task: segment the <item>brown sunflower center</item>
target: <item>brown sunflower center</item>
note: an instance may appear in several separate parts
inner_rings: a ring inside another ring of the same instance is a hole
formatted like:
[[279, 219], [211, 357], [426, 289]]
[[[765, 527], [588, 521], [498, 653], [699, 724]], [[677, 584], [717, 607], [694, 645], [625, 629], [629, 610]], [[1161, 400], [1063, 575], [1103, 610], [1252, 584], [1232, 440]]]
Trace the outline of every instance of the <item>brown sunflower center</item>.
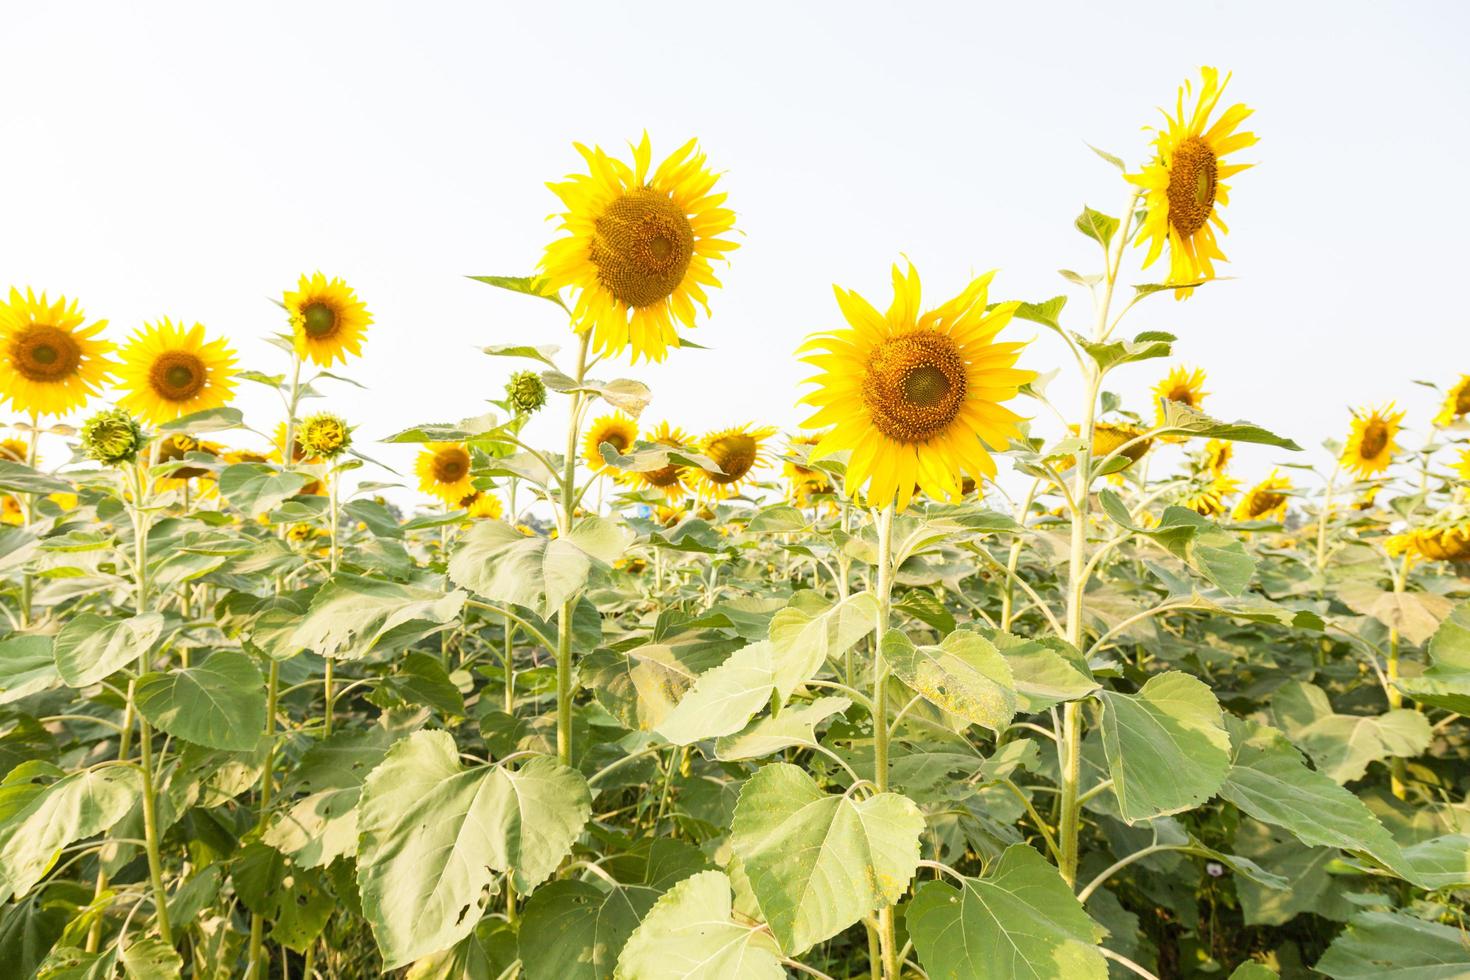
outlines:
[[611, 445], [620, 454], [628, 448], [630, 442], [627, 436], [620, 432], [609, 432], [599, 440], [599, 444], [605, 442]]
[[1274, 510], [1284, 502], [1285, 498], [1282, 494], [1266, 491], [1258, 491], [1251, 496], [1248, 506], [1249, 515], [1253, 518], [1259, 517]]
[[470, 471], [470, 458], [466, 451], [457, 447], [440, 451], [433, 457], [432, 470], [435, 481], [442, 484], [452, 484], [462, 480]]
[[681, 283], [693, 257], [694, 235], [688, 218], [668, 196], [647, 186], [627, 193], [610, 204], [596, 220], [590, 256], [602, 285], [619, 301], [633, 308], [650, 306], [669, 297]]
[[170, 351], [159, 356], [149, 370], [149, 383], [154, 392], [161, 398], [169, 401], [184, 402], [193, 398], [203, 389], [208, 379], [207, 370], [202, 360], [194, 354], [180, 351]]
[[34, 324], [21, 329], [11, 340], [9, 353], [12, 365], [16, 371], [28, 380], [42, 383], [63, 381], [76, 373], [81, 361], [81, 349], [74, 337], [63, 329], [47, 324]]
[[650, 471], [645, 471], [643, 475], [644, 481], [649, 485], [660, 488], [667, 488], [678, 483], [680, 476], [681, 466], [671, 464], [662, 468]]
[[1456, 395], [1455, 408], [1454, 414], [1459, 415], [1470, 414], [1470, 384], [1467, 384], [1459, 389]]
[[335, 309], [325, 303], [319, 302], [313, 302], [304, 307], [302, 311], [302, 320], [303, 328], [307, 335], [315, 339], [322, 339], [330, 336], [336, 331], [338, 323], [338, 315]]
[[708, 478], [715, 483], [725, 485], [735, 483], [746, 475], [754, 465], [756, 461], [758, 446], [756, 439], [748, 434], [738, 433], [715, 439], [706, 449], [706, 454], [724, 471], [720, 474], [708, 473]]
[[1183, 385], [1172, 387], [1165, 397], [1169, 400], [1181, 403], [1191, 407], [1196, 407], [1196, 397], [1194, 391], [1190, 387]]
[[1360, 455], [1365, 458], [1372, 459], [1380, 455], [1387, 446], [1390, 436], [1387, 425], [1377, 419], [1373, 419], [1365, 426], [1360, 443]]
[[871, 355], [863, 382], [863, 398], [874, 425], [887, 437], [908, 444], [924, 442], [945, 432], [958, 415], [966, 395], [968, 380], [964, 362], [954, 341], [942, 334], [921, 331], [885, 340]]
[[1182, 141], [1175, 150], [1172, 158], [1167, 189], [1170, 222], [1181, 236], [1188, 238], [1202, 228], [1212, 212], [1216, 197], [1218, 168], [1215, 155], [1201, 137], [1191, 136]]

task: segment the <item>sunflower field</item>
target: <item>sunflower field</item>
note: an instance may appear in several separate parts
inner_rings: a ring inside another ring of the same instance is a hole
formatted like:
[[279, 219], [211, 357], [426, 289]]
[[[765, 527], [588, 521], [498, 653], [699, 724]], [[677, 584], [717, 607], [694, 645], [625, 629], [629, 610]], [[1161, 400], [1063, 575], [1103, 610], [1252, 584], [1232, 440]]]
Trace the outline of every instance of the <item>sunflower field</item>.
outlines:
[[[621, 155], [578, 144], [577, 172], [548, 185], [558, 211], [550, 243], [513, 275], [473, 277], [566, 317], [565, 335], [485, 348], [486, 390], [463, 393], [467, 418], [369, 434], [354, 427], [352, 365], [371, 350], [371, 285], [310, 273], [279, 295], [277, 362], [249, 367], [207, 326], [161, 319], [122, 335], [69, 299], [19, 285], [0, 306], [0, 385], [14, 433], [0, 445], [0, 976], [7, 978], [355, 978], [585, 980], [1218, 977], [1470, 977], [1470, 375], [1440, 379], [1437, 414], [1366, 405], [1343, 420], [1344, 441], [1308, 451], [1267, 425], [1209, 415], [1207, 379], [1155, 325], [1173, 302], [1208, 303], [1219, 282], [1230, 190], [1250, 185], [1250, 109], [1225, 99], [1227, 76], [1208, 67], [1180, 88], [1137, 165], [1098, 150], [1123, 206], [1077, 216], [1097, 260], [1048, 297], [1008, 298], [1004, 273], [926, 285], [909, 262], [893, 267], [891, 297], [836, 288], [829, 321], [788, 354], [810, 367], [798, 432], [750, 422], [697, 435], [628, 373], [693, 346], [743, 234], [713, 163], [694, 140], [657, 157], [646, 134]], [[277, 392], [280, 413], [252, 419], [232, 404], [245, 385]], [[414, 473], [398, 475], [372, 458], [379, 443], [416, 446]], [[1234, 448], [1264, 445], [1277, 467], [1243, 480]], [[1062, 363], [1039, 363], [1028, 336], [1059, 337]], [[539, 413], [566, 436], [536, 446], [526, 424]], [[1077, 380], [1082, 398], [1048, 398], [1059, 373]]]

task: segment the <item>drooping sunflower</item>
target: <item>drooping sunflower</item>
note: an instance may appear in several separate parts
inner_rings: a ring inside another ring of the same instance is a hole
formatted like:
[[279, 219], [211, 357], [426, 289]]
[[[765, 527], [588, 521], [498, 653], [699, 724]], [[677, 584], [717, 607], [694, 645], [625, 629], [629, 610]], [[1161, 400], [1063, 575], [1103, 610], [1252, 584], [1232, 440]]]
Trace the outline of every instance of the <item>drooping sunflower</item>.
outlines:
[[1239, 481], [1223, 473], [1212, 474], [1206, 481], [1194, 484], [1179, 501], [1179, 505], [1206, 517], [1212, 517], [1224, 514], [1228, 508], [1228, 499], [1238, 492], [1240, 485]]
[[1445, 426], [1470, 413], [1470, 374], [1460, 376], [1460, 380], [1450, 388], [1440, 411], [1433, 420], [1436, 425]]
[[113, 365], [106, 356], [115, 346], [98, 336], [106, 325], [105, 319], [83, 327], [85, 318], [76, 301], [60, 297], [51, 304], [44, 293], [38, 298], [29, 288], [24, 295], [12, 287], [8, 301], [0, 304], [0, 396], [6, 397], [17, 411], [38, 415], [63, 415], [83, 405], [104, 383]]
[[892, 271], [894, 300], [884, 315], [856, 293], [834, 286], [837, 301], [850, 328], [814, 336], [800, 350], [822, 372], [807, 380], [819, 386], [801, 399], [819, 410], [802, 424], [808, 428], [832, 427], [811, 454], [812, 459], [851, 449], [846, 476], [850, 492], [867, 485], [866, 497], [878, 507], [896, 498], [899, 510], [907, 506], [917, 485], [930, 497], [954, 499], [960, 495], [962, 475], [968, 475], [978, 483], [997, 472], [987, 446], [999, 449], [1019, 433], [1021, 417], [1002, 406], [1036, 375], [1013, 366], [1024, 343], [996, 343], [995, 336], [1010, 321], [1018, 302], [1000, 303], [986, 311], [987, 291], [994, 272], [975, 278], [961, 293], [925, 314], [920, 312], [921, 289], [917, 271], [910, 265], [906, 276], [896, 265]]
[[634, 420], [619, 412], [597, 418], [591, 424], [583, 438], [583, 459], [595, 474], [607, 471], [616, 478], [621, 475], [621, 471], [612, 470], [603, 459], [600, 449], [601, 443], [609, 443], [618, 453], [624, 453], [637, 442], [638, 428]]
[[121, 365], [116, 371], [123, 392], [117, 403], [146, 422], [157, 425], [172, 421], [184, 415], [224, 406], [234, 394], [235, 353], [223, 339], [206, 340], [204, 326], [197, 323], [187, 329], [166, 317], [155, 324], [147, 324], [132, 337], [121, 352]]
[[415, 460], [415, 472], [419, 479], [419, 489], [440, 499], [451, 506], [456, 507], [476, 490], [472, 482], [470, 453], [464, 445], [457, 443], [428, 442]]
[[328, 279], [319, 271], [310, 276], [302, 275], [295, 291], [286, 291], [283, 302], [288, 312], [296, 354], [324, 367], [329, 367], [339, 359], [345, 363], [349, 355], [360, 356], [366, 328], [374, 321], [364, 303], [356, 297], [355, 291], [339, 278]]
[[1263, 520], [1280, 521], [1285, 518], [1288, 505], [1288, 494], [1294, 489], [1291, 481], [1274, 469], [1265, 479], [1251, 488], [1240, 500], [1233, 511], [1233, 517], [1238, 520]]
[[1470, 520], [1462, 516], [1440, 516], [1429, 526], [1414, 528], [1390, 537], [1386, 542], [1386, 551], [1394, 558], [1407, 553], [1412, 559], [1453, 562], [1470, 562]]
[[503, 507], [498, 497], [484, 491], [474, 490], [460, 500], [456, 506], [466, 511], [469, 518], [474, 519], [500, 519], [503, 514]]
[[26, 440], [15, 437], [6, 437], [0, 440], [0, 459], [22, 463], [26, 462], [29, 452], [29, 445]]
[[[1165, 111], [1166, 126], [1156, 129], [1154, 160], [1126, 179], [1143, 189], [1146, 214], [1136, 245], [1149, 244], [1143, 267], [1150, 266], [1169, 245], [1169, 284], [1198, 283], [1214, 277], [1214, 260], [1227, 261], [1217, 244], [1216, 229], [1222, 234], [1228, 230], [1218, 210], [1229, 203], [1228, 179], [1252, 164], [1226, 164], [1223, 158], [1258, 142], [1255, 134], [1236, 130], [1253, 111], [1241, 103], [1230, 106], [1212, 124], [1211, 119], [1230, 76], [1222, 81], [1216, 68], [1203, 67], [1199, 98], [1186, 113], [1186, 102], [1193, 94], [1190, 80], [1180, 86], [1173, 115]], [[1193, 289], [1175, 289], [1176, 299], [1185, 299]]]
[[[689, 491], [687, 467], [672, 462], [666, 466], [646, 471], [628, 471], [623, 476], [624, 481], [634, 488], [656, 491], [663, 494], [668, 501], [675, 502], [683, 499]], [[647, 436], [647, 440], [657, 445], [681, 449], [688, 449], [692, 442], [691, 437], [681, 428], [671, 426], [667, 421], [663, 421]]]
[[1349, 437], [1340, 457], [1341, 465], [1362, 479], [1367, 479], [1387, 470], [1398, 447], [1395, 439], [1405, 413], [1401, 411], [1395, 412], [1393, 402], [1383, 407], [1354, 411]]
[[[202, 497], [211, 497], [217, 493], [217, 475], [215, 471], [204, 466], [184, 465], [175, 468], [166, 476], [158, 479], [156, 485], [160, 491], [183, 490], [193, 481], [198, 495]], [[181, 434], [175, 434], [158, 441], [157, 462], [161, 464], [184, 460], [191, 452], [219, 459], [223, 456], [223, 447], [217, 444], [200, 440]]]
[[700, 451], [719, 466], [722, 472], [717, 474], [701, 469], [696, 476], [701, 499], [718, 501], [741, 493], [755, 471], [768, 463], [766, 441], [777, 432], [774, 427], [758, 427], [746, 424], [709, 433], [701, 440]]
[[647, 133], [633, 149], [633, 166], [607, 155], [601, 148], [573, 144], [587, 163], [589, 173], [568, 175], [563, 181], [547, 184], [566, 206], [559, 229], [568, 233], [548, 245], [540, 264], [543, 290], [553, 292], [570, 287], [576, 294], [573, 319], [577, 332], [592, 331], [592, 348], [602, 354], [617, 354], [631, 345], [634, 359], [664, 360], [668, 348], [680, 346], [675, 323], [694, 328], [697, 302], [709, 315], [705, 287], [720, 287], [710, 263], [738, 245], [720, 237], [732, 229], [735, 213], [723, 206], [727, 195], [713, 191], [719, 176], [709, 169], [695, 139], [683, 145], [650, 173], [651, 149]]
[[[1147, 433], [1141, 427], [1126, 423], [1096, 422], [1090, 453], [1095, 459], [1101, 459], [1118, 450], [1122, 449], [1121, 456], [1127, 461], [1124, 470], [1144, 457], [1152, 445], [1152, 439], [1139, 439]], [[1064, 472], [1076, 465], [1073, 455], [1063, 455], [1055, 461], [1059, 470]], [[1080, 426], [1072, 425], [1068, 428], [1074, 438], [1080, 434]]]

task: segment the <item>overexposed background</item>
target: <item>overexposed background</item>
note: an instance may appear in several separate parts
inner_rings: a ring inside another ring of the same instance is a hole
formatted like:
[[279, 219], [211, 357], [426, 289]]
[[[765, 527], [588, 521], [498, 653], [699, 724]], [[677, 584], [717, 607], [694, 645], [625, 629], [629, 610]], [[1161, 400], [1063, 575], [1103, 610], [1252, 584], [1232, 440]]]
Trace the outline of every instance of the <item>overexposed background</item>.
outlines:
[[[245, 366], [277, 373], [284, 357], [259, 339], [284, 324], [275, 300], [305, 270], [345, 277], [376, 315], [363, 358], [347, 369], [369, 392], [330, 382], [326, 405], [358, 424], [361, 448], [406, 472], [413, 449], [370, 443], [409, 424], [479, 415], [517, 363], [477, 353], [492, 342], [567, 343], [566, 325], [555, 307], [464, 279], [467, 274], [529, 274], [554, 229], [545, 219], [559, 204], [543, 184], [578, 167], [574, 139], [620, 151], [646, 127], [659, 157], [696, 135], [719, 171], [744, 238], [694, 339], [715, 349], [675, 352], [665, 364], [616, 368], [655, 389], [648, 415], [698, 430], [752, 420], [793, 427], [802, 368], [791, 353], [807, 333], [840, 322], [829, 284], [843, 283], [886, 305], [889, 265], [904, 253], [916, 263], [934, 302], [953, 294], [971, 272], [1000, 268], [992, 298], [1040, 299], [1068, 291], [1070, 326], [1087, 329], [1088, 298], [1054, 271], [1098, 267], [1097, 248], [1071, 227], [1083, 203], [1116, 215], [1128, 190], [1084, 140], [1138, 163], [1146, 156], [1145, 126], [1201, 63], [1235, 72], [1225, 100], [1250, 103], [1261, 143], [1240, 155], [1261, 164], [1234, 179], [1224, 282], [1181, 304], [1159, 296], [1133, 313], [1130, 327], [1178, 333], [1176, 360], [1207, 367], [1212, 415], [1254, 419], [1310, 447], [1346, 432], [1349, 405], [1397, 399], [1422, 432], [1436, 397], [1410, 379], [1450, 383], [1470, 367], [1470, 332], [1455, 293], [1466, 267], [1467, 59], [1470, 7], [1457, 3], [1175, 3], [1116, 4], [475, 3], [5, 4], [3, 13], [0, 282], [79, 297], [90, 317], [110, 319], [113, 340], [164, 314], [231, 336]], [[1138, 411], [1169, 361], [1127, 367], [1111, 384]], [[270, 392], [244, 383], [240, 402], [260, 430], [275, 423]], [[1059, 341], [1042, 335], [1022, 363], [1041, 371], [1066, 364]], [[1237, 468], [1250, 481], [1284, 453], [1252, 448]], [[559, 445], [562, 417], [548, 413], [530, 431], [542, 444]], [[1155, 281], [1163, 262], [1131, 282]], [[1017, 336], [1045, 334], [1018, 321]]]

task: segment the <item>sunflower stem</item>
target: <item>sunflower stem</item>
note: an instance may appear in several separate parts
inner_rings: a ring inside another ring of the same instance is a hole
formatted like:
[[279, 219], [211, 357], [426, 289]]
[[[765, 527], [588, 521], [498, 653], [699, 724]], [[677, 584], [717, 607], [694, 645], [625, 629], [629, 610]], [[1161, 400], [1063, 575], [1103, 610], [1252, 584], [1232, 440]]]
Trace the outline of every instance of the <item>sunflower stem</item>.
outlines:
[[[878, 541], [875, 593], [877, 604], [875, 631], [877, 655], [874, 659], [872, 706], [874, 749], [874, 781], [879, 793], [887, 792], [889, 787], [889, 730], [887, 696], [888, 684], [888, 671], [881, 652], [882, 639], [889, 629], [892, 585], [892, 535], [894, 504], [890, 502], [874, 514]], [[894, 915], [892, 905], [877, 910], [879, 942], [884, 974], [890, 980], [897, 980], [899, 973]]]
[[[558, 759], [564, 765], [572, 765], [572, 707], [573, 645], [572, 622], [576, 601], [574, 597], [562, 604], [558, 625], [557, 676], [557, 741]], [[562, 476], [560, 533], [565, 536], [571, 534], [577, 498], [575, 485], [576, 475], [576, 452], [585, 393], [576, 390], [572, 395]], [[589, 330], [581, 333], [574, 379], [578, 388], [584, 383], [587, 366], [587, 358], [591, 335]]]
[[[327, 484], [329, 507], [329, 574], [335, 577], [340, 561], [339, 525], [339, 481], [330, 466], [324, 478]], [[323, 737], [330, 737], [333, 731], [334, 711], [333, 697], [334, 679], [334, 659], [326, 658], [324, 666], [324, 698]]]
[[[21, 628], [28, 628], [32, 622], [32, 613], [34, 581], [29, 569], [23, 571], [21, 583]], [[32, 412], [30, 416], [31, 428], [27, 449], [26, 465], [31, 469], [35, 468], [38, 456], [39, 431], [38, 426], [38, 413]], [[23, 526], [29, 527], [34, 518], [34, 495], [30, 493], [20, 494], [23, 512]]]

